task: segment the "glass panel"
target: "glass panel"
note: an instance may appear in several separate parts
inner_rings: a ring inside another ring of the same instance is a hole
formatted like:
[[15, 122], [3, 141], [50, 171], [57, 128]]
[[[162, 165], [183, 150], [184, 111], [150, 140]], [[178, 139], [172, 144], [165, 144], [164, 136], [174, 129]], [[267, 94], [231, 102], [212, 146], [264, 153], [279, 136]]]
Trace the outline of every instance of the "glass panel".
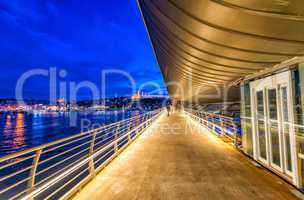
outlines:
[[248, 83], [244, 83], [246, 84], [241, 85], [241, 104], [242, 106], [241, 113], [242, 111], [241, 116], [242, 136], [242, 142], [243, 150], [246, 154], [252, 156], [253, 158], [253, 145], [252, 126], [251, 106], [250, 95], [250, 84]]
[[288, 115], [288, 104], [287, 93], [287, 89], [286, 87], [282, 87], [281, 90], [281, 96], [282, 100], [281, 98], [282, 104], [283, 120], [284, 122], [288, 122], [289, 121], [288, 118], [289, 118]]
[[259, 143], [260, 157], [264, 158], [265, 160], [267, 159], [266, 152], [266, 144], [265, 129], [265, 125], [264, 121], [259, 121], [258, 124], [258, 129]]
[[[291, 73], [292, 71], [293, 97], [293, 102], [294, 116], [295, 124], [304, 125], [303, 117], [302, 98], [303, 94], [302, 93], [302, 85], [304, 84], [303, 81], [304, 81], [302, 77], [304, 77], [304, 66], [300, 67], [302, 68], [297, 68], [292, 70]], [[304, 133], [300, 132], [298, 132], [302, 135]]]
[[269, 89], [268, 92], [269, 109], [269, 118], [275, 120], [277, 120], [277, 104], [276, 93], [276, 89]]
[[290, 137], [289, 134], [289, 126], [290, 125], [286, 124], [284, 126], [284, 135], [285, 139], [286, 153], [286, 162], [287, 166], [286, 166], [288, 171], [292, 172], [292, 169], [291, 154]]
[[242, 141], [243, 148], [248, 155], [253, 156], [253, 148], [252, 131], [252, 122], [251, 118], [247, 119], [248, 118], [242, 118], [242, 130], [243, 134]]
[[278, 123], [275, 121], [273, 121], [269, 123], [269, 128], [271, 137], [272, 161], [275, 164], [279, 166], [281, 166], [280, 157], [280, 143], [279, 138]]
[[[302, 86], [304, 85], [303, 80], [304, 82], [304, 65], [300, 63], [297, 67], [291, 70], [292, 80], [292, 87], [293, 91], [292, 92], [293, 97], [292, 99], [293, 103], [294, 119], [294, 123], [300, 125], [304, 125], [303, 120], [303, 105], [302, 107], [303, 95]], [[304, 142], [303, 138], [304, 134], [304, 130], [302, 127], [298, 127], [296, 126], [294, 132], [295, 130], [296, 143], [297, 153], [301, 153], [302, 155], [304, 152]], [[298, 157], [297, 163], [298, 162], [299, 163], [298, 167], [300, 172], [300, 176], [301, 184], [304, 185], [304, 160]]]
[[257, 99], [257, 118], [258, 130], [259, 148], [260, 157], [265, 159], [265, 160], [267, 159], [266, 148], [266, 134], [265, 130], [264, 113], [264, 104], [263, 91], [259, 91], [256, 93]]
[[268, 92], [268, 99], [269, 119], [269, 128], [271, 140], [272, 160], [273, 163], [279, 166], [281, 166], [280, 157], [280, 144], [278, 127], [277, 116], [277, 94], [276, 89], [269, 89]]
[[245, 116], [247, 117], [251, 117], [251, 108], [250, 93], [250, 85], [248, 84], [247, 83], [244, 87], [244, 96], [245, 112]]
[[264, 102], [263, 95], [263, 91], [258, 91], [257, 94], [257, 116], [258, 120], [264, 120]]
[[290, 139], [289, 126], [288, 107], [288, 102], [287, 89], [286, 87], [282, 87], [281, 89], [281, 93], [282, 111], [283, 131], [284, 138], [285, 152], [286, 165], [286, 169], [291, 172], [292, 171], [291, 152]]

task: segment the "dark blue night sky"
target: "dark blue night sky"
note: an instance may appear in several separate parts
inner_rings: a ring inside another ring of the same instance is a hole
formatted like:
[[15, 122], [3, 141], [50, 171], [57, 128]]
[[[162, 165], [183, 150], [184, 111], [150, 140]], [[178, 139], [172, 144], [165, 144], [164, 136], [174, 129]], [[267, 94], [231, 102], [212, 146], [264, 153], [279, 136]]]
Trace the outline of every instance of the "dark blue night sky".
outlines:
[[[67, 76], [63, 81], [73, 81], [77, 83], [83, 81], [90, 81], [100, 86], [101, 69], [118, 69], [128, 71], [135, 80], [138, 87], [143, 83], [149, 81], [154, 81], [164, 87], [163, 80], [145, 29], [136, 0], [50, 0], [0, 0], [0, 35], [1, 39], [0, 48], [0, 98], [14, 97], [16, 81], [20, 75], [30, 69], [39, 68], [47, 69], [55, 67], [59, 70], [63, 69], [67, 71]], [[25, 98], [45, 99], [49, 97], [49, 82], [47, 77], [35, 77], [28, 80], [25, 86], [24, 94]], [[111, 76], [107, 88], [107, 96], [119, 96], [130, 95], [131, 91], [127, 80], [121, 76]], [[83, 89], [79, 91], [78, 99], [87, 99], [91, 98], [89, 90]], [[153, 88], [146, 88], [147, 92]]]

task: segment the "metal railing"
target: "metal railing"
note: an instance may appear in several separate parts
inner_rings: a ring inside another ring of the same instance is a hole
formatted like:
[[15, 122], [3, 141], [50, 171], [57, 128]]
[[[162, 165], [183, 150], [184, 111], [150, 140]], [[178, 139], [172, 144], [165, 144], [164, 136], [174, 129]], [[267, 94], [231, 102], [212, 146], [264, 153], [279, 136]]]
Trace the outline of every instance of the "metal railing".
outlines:
[[205, 127], [210, 131], [219, 136], [223, 136], [233, 141], [234, 145], [238, 148], [241, 144], [241, 137], [240, 119], [238, 118], [234, 118], [217, 114], [206, 112], [190, 109], [185, 109], [184, 112], [194, 120], [198, 121], [199, 123]]
[[149, 127], [154, 120], [161, 114], [161, 109], [135, 116], [131, 118], [107, 125], [96, 129], [81, 133], [23, 151], [0, 158], [0, 199], [57, 199], [61, 198], [66, 199], [78, 190], [108, 163], [144, 130]]

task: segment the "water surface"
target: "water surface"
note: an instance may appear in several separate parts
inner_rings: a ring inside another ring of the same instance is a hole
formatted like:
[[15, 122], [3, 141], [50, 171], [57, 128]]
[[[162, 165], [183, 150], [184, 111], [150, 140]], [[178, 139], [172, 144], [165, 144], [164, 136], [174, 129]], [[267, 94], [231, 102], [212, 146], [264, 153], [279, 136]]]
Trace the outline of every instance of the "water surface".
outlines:
[[137, 111], [102, 111], [100, 112], [92, 112], [88, 113], [84, 112], [53, 112], [45, 113], [41, 112], [25, 113], [0, 113], [0, 156], [5, 155], [36, 146], [46, 143], [78, 133], [89, 128], [95, 127], [124, 119], [140, 113]]

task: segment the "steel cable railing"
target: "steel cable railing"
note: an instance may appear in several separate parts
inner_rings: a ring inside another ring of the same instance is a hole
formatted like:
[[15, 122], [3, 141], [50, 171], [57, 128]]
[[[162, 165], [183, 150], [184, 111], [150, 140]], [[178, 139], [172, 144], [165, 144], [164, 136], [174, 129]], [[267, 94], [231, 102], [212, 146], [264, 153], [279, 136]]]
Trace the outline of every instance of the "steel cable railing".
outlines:
[[139, 115], [95, 129], [68, 137], [0, 158], [0, 199], [51, 199], [66, 198], [71, 195], [81, 187], [99, 171], [131, 142], [144, 130], [149, 127], [154, 120], [161, 114], [161, 109]]
[[240, 124], [238, 119], [226, 116], [216, 114], [212, 113], [206, 112], [190, 109], [185, 109], [184, 112], [190, 117], [205, 127], [210, 131], [219, 136], [223, 136], [233, 141], [234, 145], [238, 148], [241, 144], [241, 131]]

